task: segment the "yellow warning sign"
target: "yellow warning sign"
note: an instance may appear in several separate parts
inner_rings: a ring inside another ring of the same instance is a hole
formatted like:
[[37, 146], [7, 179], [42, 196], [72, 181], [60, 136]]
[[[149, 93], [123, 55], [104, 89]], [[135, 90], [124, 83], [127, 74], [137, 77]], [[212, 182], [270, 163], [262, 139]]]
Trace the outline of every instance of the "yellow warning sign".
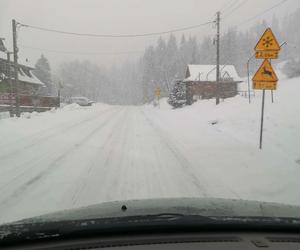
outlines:
[[159, 87], [158, 86], [155, 90], [155, 96], [159, 98], [161, 94], [161, 91]]
[[263, 50], [267, 51], [271, 51], [273, 50], [278, 51], [280, 50], [280, 46], [271, 29], [272, 28], [267, 28], [259, 40], [255, 47], [255, 50], [258, 51], [263, 51]]
[[278, 57], [278, 51], [274, 51], [276, 50], [272, 51], [256, 51], [255, 55], [257, 59], [277, 59]]
[[272, 90], [276, 90], [277, 86], [277, 82], [253, 82], [253, 89], [259, 89]]
[[277, 76], [274, 71], [270, 63], [267, 59], [265, 59], [260, 67], [255, 74], [252, 79], [253, 82], [277, 82], [278, 80]]

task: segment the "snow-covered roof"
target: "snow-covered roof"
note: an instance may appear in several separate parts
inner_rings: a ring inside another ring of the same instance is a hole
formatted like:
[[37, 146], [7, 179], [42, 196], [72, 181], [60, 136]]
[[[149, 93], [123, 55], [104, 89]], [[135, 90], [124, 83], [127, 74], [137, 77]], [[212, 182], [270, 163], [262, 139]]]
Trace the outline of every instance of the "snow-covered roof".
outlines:
[[32, 69], [36, 68], [35, 67], [35, 65], [30, 61], [26, 58], [27, 59], [21, 58], [19, 58], [18, 61], [19, 64], [22, 65], [23, 65]]
[[[18, 60], [18, 64], [25, 66], [29, 68], [33, 69], [35, 68], [34, 64], [29, 61], [28, 60], [28, 59], [19, 58]], [[7, 60], [7, 53], [6, 53], [2, 51], [0, 51], [0, 59]], [[14, 55], [11, 55], [11, 61], [12, 63], [14, 59], [13, 56]]]
[[19, 80], [21, 81], [30, 83], [39, 85], [44, 86], [46, 85], [40, 81], [34, 74], [30, 68], [27, 73], [23, 71], [25, 70], [21, 68], [23, 67], [20, 67], [18, 77], [19, 75]]
[[[189, 64], [187, 67], [187, 78], [183, 80], [185, 81], [183, 82], [194, 81], [216, 81], [216, 65], [199, 65]], [[241, 78], [239, 77], [235, 68], [233, 65], [220, 65], [220, 77], [223, 78], [231, 78], [235, 81], [241, 81]]]
[[[19, 61], [19, 70], [18, 74], [19, 80], [25, 82], [38, 85], [45, 86], [45, 84], [38, 79], [34, 74], [32, 71], [34, 70], [34, 66], [30, 64], [31, 63], [24, 61], [26, 62]], [[0, 51], [0, 59], [7, 60], [7, 54], [4, 52]], [[13, 58], [10, 59], [13, 61]]]

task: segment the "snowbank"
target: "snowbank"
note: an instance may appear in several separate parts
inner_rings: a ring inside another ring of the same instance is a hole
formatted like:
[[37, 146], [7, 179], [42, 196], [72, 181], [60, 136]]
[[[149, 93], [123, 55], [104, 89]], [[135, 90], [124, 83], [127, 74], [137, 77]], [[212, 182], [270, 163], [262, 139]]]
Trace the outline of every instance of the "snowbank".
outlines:
[[147, 110], [151, 119], [155, 121], [165, 133], [175, 140], [185, 150], [185, 154], [190, 161], [198, 161], [200, 172], [215, 184], [214, 177], [219, 176], [226, 187], [231, 187], [232, 192], [236, 192], [242, 199], [264, 200], [300, 204], [300, 196], [298, 191], [300, 187], [298, 176], [300, 172], [300, 114], [300, 100], [297, 95], [300, 91], [300, 77], [279, 81], [278, 88], [274, 93], [274, 103], [271, 102], [271, 91], [266, 91], [263, 143], [263, 150], [258, 150], [261, 109], [261, 91], [256, 91], [249, 105], [248, 99], [240, 96], [228, 99], [215, 106], [215, 100], [202, 100], [181, 109], [157, 109]]

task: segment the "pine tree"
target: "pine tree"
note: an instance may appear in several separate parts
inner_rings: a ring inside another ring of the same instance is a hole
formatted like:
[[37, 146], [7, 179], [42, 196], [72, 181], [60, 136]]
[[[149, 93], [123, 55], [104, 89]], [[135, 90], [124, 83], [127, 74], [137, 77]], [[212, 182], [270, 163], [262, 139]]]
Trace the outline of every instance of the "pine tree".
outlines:
[[174, 85], [172, 90], [171, 91], [169, 96], [168, 103], [174, 107], [175, 108], [179, 108], [186, 104], [186, 89], [185, 84], [179, 81], [176, 81]]
[[56, 94], [53, 92], [55, 92], [53, 84], [52, 85], [51, 70], [50, 65], [48, 59], [42, 54], [41, 56], [36, 63], [34, 73], [37, 78], [46, 85], [46, 88], [41, 91], [41, 94], [48, 95], [52, 95]]

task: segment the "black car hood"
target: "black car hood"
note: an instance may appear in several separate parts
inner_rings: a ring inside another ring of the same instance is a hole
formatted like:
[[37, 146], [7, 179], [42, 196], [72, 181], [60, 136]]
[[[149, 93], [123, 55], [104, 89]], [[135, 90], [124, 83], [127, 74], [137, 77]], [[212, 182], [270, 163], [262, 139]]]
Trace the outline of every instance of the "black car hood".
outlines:
[[136, 216], [141, 216], [161, 214], [181, 214], [186, 216], [195, 215], [213, 217], [278, 217], [282, 218], [286, 217], [293, 218], [300, 218], [300, 207], [298, 206], [276, 203], [242, 200], [214, 198], [166, 198], [164, 199], [156, 199], [136, 200], [109, 202], [73, 209], [61, 211], [27, 219], [16, 222], [14, 223], [52, 222], [57, 221], [86, 220], [106, 218], [114, 218]]

